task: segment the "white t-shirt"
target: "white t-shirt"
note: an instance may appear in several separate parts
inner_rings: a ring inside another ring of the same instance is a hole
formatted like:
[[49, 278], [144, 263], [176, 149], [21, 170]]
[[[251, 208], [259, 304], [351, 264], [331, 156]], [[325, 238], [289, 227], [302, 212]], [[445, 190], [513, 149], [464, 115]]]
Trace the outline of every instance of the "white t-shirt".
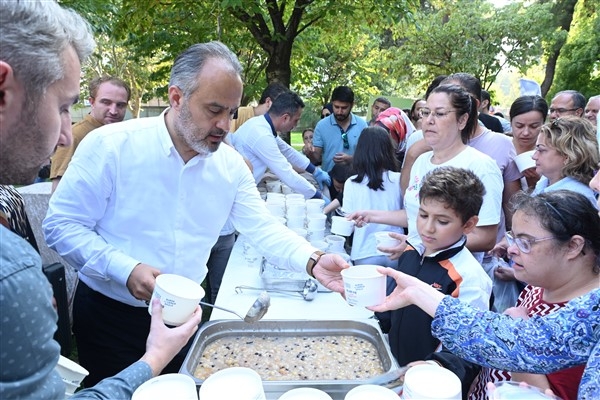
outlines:
[[440, 164], [432, 164], [433, 151], [427, 152], [418, 157], [411, 169], [409, 185], [405, 194], [404, 203], [407, 214], [409, 233], [416, 233], [416, 219], [419, 207], [419, 192], [425, 175], [430, 171], [443, 166], [450, 166], [468, 169], [477, 175], [483, 183], [486, 190], [479, 216], [478, 226], [496, 225], [500, 222], [503, 182], [500, 170], [495, 161], [490, 157], [471, 147], [467, 146], [462, 152], [447, 162]]
[[[346, 182], [344, 188], [344, 211], [349, 212], [368, 209], [385, 210], [398, 210], [402, 208], [402, 200], [400, 190], [400, 172], [386, 171], [383, 175], [383, 182], [384, 190], [372, 190], [367, 185], [369, 181], [366, 176], [361, 183], [352, 182], [356, 175], [349, 178]], [[376, 243], [374, 233], [381, 231], [391, 231], [403, 233], [403, 229], [400, 227], [382, 224], [371, 223], [366, 226], [355, 230], [354, 233], [351, 255], [351, 260], [359, 260], [368, 257], [380, 255], [376, 249]]]

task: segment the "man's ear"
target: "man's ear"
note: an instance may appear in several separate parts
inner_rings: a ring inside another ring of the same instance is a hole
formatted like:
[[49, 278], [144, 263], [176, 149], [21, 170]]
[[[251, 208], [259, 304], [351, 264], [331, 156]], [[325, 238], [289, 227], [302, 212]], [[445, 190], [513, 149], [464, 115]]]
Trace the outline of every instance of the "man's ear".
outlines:
[[21, 84], [17, 81], [12, 68], [9, 64], [3, 61], [0, 61], [0, 125], [4, 125], [9, 118], [14, 118], [20, 114], [20, 108], [23, 103], [24, 97], [24, 91]]
[[184, 97], [183, 93], [179, 87], [175, 86], [170, 86], [168, 89], [168, 96], [170, 105], [172, 108], [177, 109], [180, 107]]
[[465, 235], [471, 233], [475, 228], [479, 220], [479, 216], [472, 216], [467, 220], [463, 226], [463, 232]]

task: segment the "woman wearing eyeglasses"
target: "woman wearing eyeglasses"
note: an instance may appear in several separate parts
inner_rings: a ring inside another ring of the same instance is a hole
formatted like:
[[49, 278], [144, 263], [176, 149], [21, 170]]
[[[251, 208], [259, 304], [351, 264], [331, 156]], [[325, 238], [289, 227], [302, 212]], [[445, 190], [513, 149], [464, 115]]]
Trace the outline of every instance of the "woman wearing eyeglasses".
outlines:
[[[416, 234], [416, 221], [419, 210], [419, 201], [418, 194], [423, 178], [427, 172], [441, 166], [452, 166], [471, 170], [480, 178], [486, 190], [477, 226], [467, 237], [467, 247], [473, 252], [481, 252], [489, 250], [495, 244], [498, 226], [500, 221], [503, 184], [502, 174], [494, 159], [466, 144], [477, 123], [477, 101], [459, 85], [441, 85], [430, 93], [426, 106], [420, 111], [423, 117], [422, 126], [424, 139], [433, 150], [418, 156], [410, 171], [409, 184], [404, 197], [405, 209], [391, 212], [378, 210], [358, 211], [348, 217], [356, 220], [358, 227], [367, 222], [391, 224], [409, 228], [409, 235]], [[404, 249], [397, 248], [381, 249], [390, 251], [392, 260], [398, 258]], [[399, 240], [405, 237], [396, 235]]]
[[[585, 197], [571, 191], [559, 190], [532, 197], [522, 192], [513, 198], [516, 211], [513, 218], [512, 231], [505, 233], [508, 244], [507, 253], [513, 264], [515, 278], [528, 284], [518, 298], [516, 307], [507, 309], [504, 313], [512, 317], [527, 319], [535, 315], [547, 315], [565, 306], [568, 301], [599, 287], [600, 221], [596, 210]], [[506, 380], [524, 381], [530, 384], [544, 389], [548, 388], [564, 400], [577, 399], [577, 390], [584, 366], [576, 366], [545, 375], [514, 373], [497, 369], [484, 368], [472, 385], [469, 398], [473, 400], [487, 400], [486, 385], [489, 381], [495, 383]]]
[[[488, 368], [532, 373], [510, 373], [496, 370], [483, 370], [479, 382], [472, 387], [473, 398], [485, 398], [481, 388], [490, 381], [497, 382], [504, 379], [521, 380], [533, 385], [551, 389], [563, 399], [600, 399], [600, 253], [600, 215], [584, 196], [574, 192], [561, 190], [546, 193], [533, 197], [522, 194], [518, 195], [513, 221], [513, 230], [507, 234], [509, 242], [508, 253], [515, 263], [515, 271], [519, 279], [527, 280], [531, 285], [521, 294], [517, 308], [509, 309], [506, 315], [477, 310], [458, 300], [443, 295], [430, 286], [416, 279], [389, 268], [381, 268], [381, 272], [396, 280], [398, 287], [381, 305], [370, 308], [374, 311], [382, 312], [415, 304], [433, 317], [432, 332], [454, 355]], [[600, 172], [589, 185], [600, 191]], [[581, 381], [581, 365], [586, 364]]]

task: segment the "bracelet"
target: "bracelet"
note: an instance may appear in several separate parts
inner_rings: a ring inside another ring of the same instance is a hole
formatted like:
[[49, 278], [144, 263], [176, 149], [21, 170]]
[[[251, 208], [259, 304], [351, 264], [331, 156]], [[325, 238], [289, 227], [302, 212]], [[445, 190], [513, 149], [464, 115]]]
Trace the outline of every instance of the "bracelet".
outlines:
[[307, 274], [314, 278], [313, 270], [316, 265], [319, 261], [322, 255], [326, 254], [325, 253], [321, 251], [316, 251], [311, 254], [306, 266], [306, 270]]

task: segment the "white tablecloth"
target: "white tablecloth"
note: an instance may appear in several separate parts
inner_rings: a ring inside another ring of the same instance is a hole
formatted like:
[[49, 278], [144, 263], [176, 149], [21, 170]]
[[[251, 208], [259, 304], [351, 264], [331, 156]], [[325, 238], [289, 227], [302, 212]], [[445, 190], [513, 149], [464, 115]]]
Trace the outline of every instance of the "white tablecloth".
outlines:
[[[340, 294], [331, 292], [318, 292], [314, 300], [306, 301], [299, 296], [281, 294], [270, 292], [271, 300], [271, 306], [263, 319], [280, 320], [296, 319], [301, 320], [362, 320], [370, 318], [374, 313], [363, 307], [352, 307], [347, 304]], [[257, 287], [262, 287], [262, 281], [259, 274], [260, 266], [249, 267], [244, 257], [241, 243], [244, 238], [240, 237], [236, 242], [227, 266], [216, 301], [216, 305], [232, 309], [244, 316], [249, 309], [260, 292], [253, 290], [244, 290], [240, 293], [236, 293], [235, 287], [241, 285]], [[217, 309], [213, 309], [210, 320], [235, 319], [235, 315]], [[370, 321], [375, 322], [372, 318]]]

